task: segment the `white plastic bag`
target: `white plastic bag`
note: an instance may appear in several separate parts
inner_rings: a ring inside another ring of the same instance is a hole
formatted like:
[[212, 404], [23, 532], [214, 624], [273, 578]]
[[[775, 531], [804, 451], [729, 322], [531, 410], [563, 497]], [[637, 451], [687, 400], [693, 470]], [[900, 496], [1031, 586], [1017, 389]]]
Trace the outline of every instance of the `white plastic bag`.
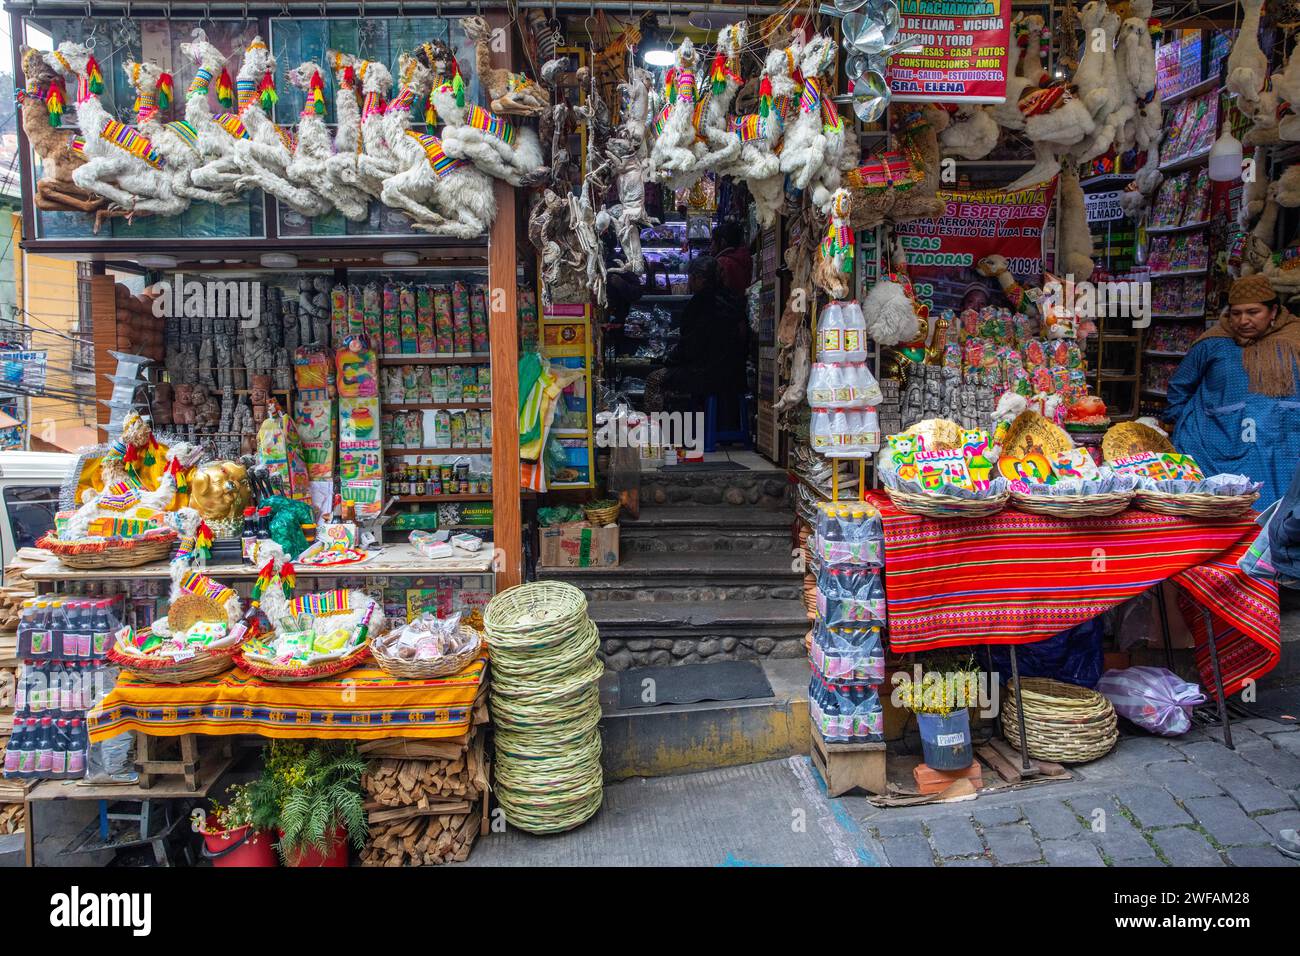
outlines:
[[1097, 684], [1096, 690], [1110, 700], [1118, 715], [1153, 733], [1165, 736], [1180, 736], [1190, 728], [1190, 712], [1193, 707], [1206, 702], [1207, 698], [1198, 685], [1186, 682], [1165, 668], [1138, 666], [1125, 669], [1107, 671]]

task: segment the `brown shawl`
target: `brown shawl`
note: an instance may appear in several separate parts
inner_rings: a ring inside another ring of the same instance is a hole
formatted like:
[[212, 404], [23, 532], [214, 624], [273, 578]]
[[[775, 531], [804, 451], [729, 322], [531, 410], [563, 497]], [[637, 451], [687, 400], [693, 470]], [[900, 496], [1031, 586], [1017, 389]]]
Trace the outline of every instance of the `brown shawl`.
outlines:
[[1300, 320], [1282, 307], [1270, 328], [1262, 337], [1252, 340], [1238, 337], [1232, 327], [1229, 315], [1225, 312], [1218, 325], [1198, 337], [1197, 342], [1213, 338], [1231, 338], [1242, 350], [1242, 362], [1247, 375], [1250, 392], [1276, 397], [1294, 395], [1296, 391], [1295, 369], [1300, 360]]

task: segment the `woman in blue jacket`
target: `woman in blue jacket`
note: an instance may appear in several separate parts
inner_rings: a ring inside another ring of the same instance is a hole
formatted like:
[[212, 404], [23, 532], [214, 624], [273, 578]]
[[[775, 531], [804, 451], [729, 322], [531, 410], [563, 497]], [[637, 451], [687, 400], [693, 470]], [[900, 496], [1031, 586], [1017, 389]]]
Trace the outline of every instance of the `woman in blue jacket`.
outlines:
[[1199, 336], [1169, 382], [1166, 419], [1174, 422], [1173, 443], [1178, 451], [1193, 456], [1207, 475], [1219, 473], [1245, 474], [1264, 485], [1255, 507], [1262, 510], [1281, 498], [1300, 457], [1300, 321], [1283, 307], [1266, 275], [1255, 275], [1238, 279], [1229, 290], [1229, 309], [1216, 327]]

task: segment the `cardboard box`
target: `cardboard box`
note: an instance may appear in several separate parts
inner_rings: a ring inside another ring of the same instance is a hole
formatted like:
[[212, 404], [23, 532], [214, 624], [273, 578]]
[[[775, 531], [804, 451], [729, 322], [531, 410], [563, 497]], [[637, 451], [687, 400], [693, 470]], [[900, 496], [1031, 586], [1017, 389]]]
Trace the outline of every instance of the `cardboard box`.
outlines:
[[540, 566], [555, 568], [594, 567], [616, 567], [619, 563], [619, 529], [617, 525], [597, 527], [585, 522], [574, 522], [540, 529]]

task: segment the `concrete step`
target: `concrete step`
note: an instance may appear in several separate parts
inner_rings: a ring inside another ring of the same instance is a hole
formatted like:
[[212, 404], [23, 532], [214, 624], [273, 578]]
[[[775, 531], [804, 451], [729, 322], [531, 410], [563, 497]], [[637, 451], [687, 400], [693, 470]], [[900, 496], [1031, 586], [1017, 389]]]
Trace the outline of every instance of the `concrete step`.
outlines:
[[703, 661], [805, 658], [803, 639], [811, 626], [801, 601], [766, 598], [754, 600], [686, 601], [592, 601], [588, 611], [600, 630], [602, 656], [611, 670], [653, 665], [690, 665]]
[[636, 552], [690, 552], [711, 551], [762, 552], [790, 552], [793, 515], [790, 511], [719, 505], [670, 504], [643, 507], [638, 518], [632, 519], [625, 516], [620, 519], [620, 551], [625, 554]]
[[803, 574], [792, 569], [796, 558], [784, 552], [634, 552], [629, 553], [615, 568], [545, 568], [538, 571], [542, 579], [566, 581], [580, 588], [592, 603], [607, 600], [668, 601], [758, 600], [770, 598], [799, 599]]
[[682, 466], [668, 471], [642, 470], [640, 500], [647, 505], [687, 503], [706, 506], [723, 505], [738, 507], [749, 506], [772, 510], [788, 510], [791, 494], [788, 476], [784, 470], [773, 467], [753, 468], [737, 471], [694, 470], [693, 466]]
[[[654, 777], [740, 765], [808, 753], [810, 735], [808, 703], [809, 664], [805, 659], [760, 661], [773, 690], [773, 697], [755, 700], [669, 705], [618, 710], [618, 674], [608, 671], [601, 683], [602, 709], [602, 761], [607, 781], [639, 776]], [[683, 666], [710, 667], [708, 663]]]

